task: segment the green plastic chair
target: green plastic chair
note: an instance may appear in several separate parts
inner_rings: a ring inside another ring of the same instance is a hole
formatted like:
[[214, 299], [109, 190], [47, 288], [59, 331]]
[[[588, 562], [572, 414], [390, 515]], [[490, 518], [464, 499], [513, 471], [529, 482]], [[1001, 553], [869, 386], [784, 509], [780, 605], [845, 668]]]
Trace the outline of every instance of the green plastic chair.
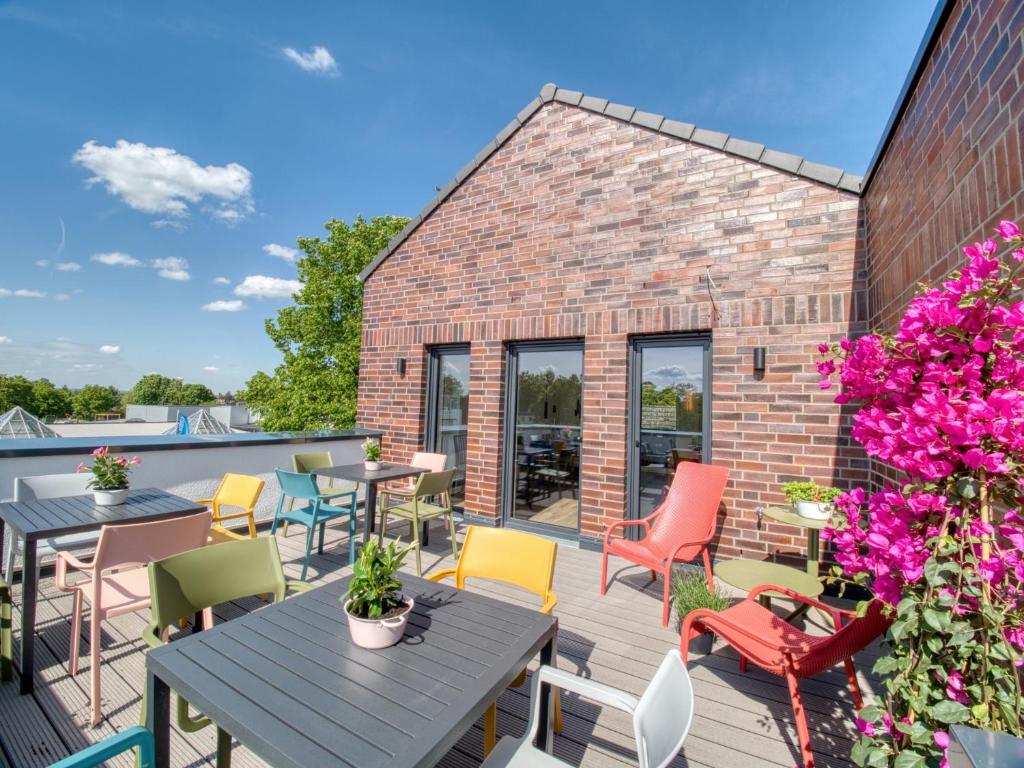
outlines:
[[[455, 470], [448, 470], [441, 472], [428, 472], [420, 475], [413, 489], [411, 500], [388, 507], [386, 493], [382, 502], [381, 523], [377, 538], [383, 542], [383, 534], [386, 529], [388, 517], [395, 517], [409, 521], [411, 529], [410, 536], [415, 547], [417, 575], [422, 577], [420, 537], [421, 523], [439, 517], [448, 517], [453, 555], [457, 561], [458, 555], [454, 518], [450, 497], [450, 489]], [[436, 504], [426, 501], [432, 497], [437, 497], [443, 504]]]
[[[168, 628], [178, 625], [180, 619], [202, 613], [204, 627], [212, 624], [212, 606], [248, 597], [271, 594], [275, 602], [283, 600], [288, 590], [306, 591], [312, 587], [304, 582], [286, 580], [276, 541], [272, 536], [210, 545], [149, 563], [152, 622], [143, 630], [142, 638], [152, 648], [163, 646]], [[179, 696], [177, 700], [177, 722], [182, 731], [195, 732], [212, 724], [209, 719], [201, 715], [190, 716], [188, 702]], [[231, 737], [217, 727], [217, 765], [223, 768], [230, 766]], [[142, 710], [145, 719], [146, 704], [144, 695]]]
[[0, 682], [13, 680], [12, 655], [12, 602], [10, 590], [5, 581], [0, 576]]

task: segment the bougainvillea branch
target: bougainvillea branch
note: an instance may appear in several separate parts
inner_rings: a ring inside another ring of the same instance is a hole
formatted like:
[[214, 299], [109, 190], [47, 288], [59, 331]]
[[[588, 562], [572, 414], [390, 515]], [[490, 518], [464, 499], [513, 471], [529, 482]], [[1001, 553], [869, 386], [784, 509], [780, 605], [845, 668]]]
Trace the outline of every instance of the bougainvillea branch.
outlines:
[[966, 265], [912, 300], [894, 335], [873, 334], [821, 347], [822, 388], [841, 385], [835, 402], [858, 404], [851, 432], [870, 457], [890, 466], [893, 481], [872, 495], [856, 488], [837, 499], [837, 520], [823, 534], [835, 547], [838, 575], [866, 586], [890, 606], [894, 620], [875, 671], [886, 678], [885, 700], [862, 710], [857, 722], [862, 735], [851, 754], [857, 765], [901, 768], [946, 767], [949, 725], [960, 722], [1021, 736], [1021, 669], [1024, 664], [1024, 436], [1024, 236], [1014, 222], [1003, 221], [997, 229], [1003, 248], [993, 238], [964, 249]]

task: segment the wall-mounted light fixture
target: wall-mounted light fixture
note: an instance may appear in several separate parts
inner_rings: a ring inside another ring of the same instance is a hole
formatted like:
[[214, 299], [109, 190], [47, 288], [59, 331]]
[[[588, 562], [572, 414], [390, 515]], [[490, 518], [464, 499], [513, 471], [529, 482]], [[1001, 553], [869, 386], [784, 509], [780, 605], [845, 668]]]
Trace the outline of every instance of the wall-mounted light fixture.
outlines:
[[753, 350], [753, 369], [755, 373], [762, 374], [765, 372], [766, 364], [766, 347], [755, 347]]
[[407, 360], [403, 357], [397, 358], [396, 369], [399, 376], [404, 376], [406, 371]]

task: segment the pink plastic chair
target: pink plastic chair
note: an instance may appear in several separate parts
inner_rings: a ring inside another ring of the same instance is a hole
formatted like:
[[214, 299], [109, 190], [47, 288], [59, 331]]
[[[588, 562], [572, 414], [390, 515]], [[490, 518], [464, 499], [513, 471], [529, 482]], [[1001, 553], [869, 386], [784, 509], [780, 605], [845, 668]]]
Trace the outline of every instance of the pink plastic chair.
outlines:
[[[68, 552], [59, 552], [56, 564], [56, 587], [62, 591], [74, 593], [74, 601], [69, 663], [71, 675], [77, 675], [82, 616], [85, 602], [89, 602], [91, 613], [90, 636], [91, 692], [92, 725], [97, 725], [102, 718], [100, 686], [101, 642], [101, 624], [103, 620], [150, 607], [148, 562], [206, 545], [211, 525], [211, 512], [205, 511], [191, 516], [143, 523], [106, 525], [101, 528], [95, 555], [91, 562], [84, 562]], [[71, 585], [67, 579], [69, 566], [85, 573], [87, 577]], [[206, 626], [213, 624], [208, 614], [204, 619]]]
[[[674, 562], [689, 562], [702, 555], [709, 587], [714, 584], [709, 553], [707, 547], [715, 533], [718, 510], [728, 477], [728, 468], [684, 461], [677, 466], [667, 498], [655, 512], [641, 520], [615, 522], [605, 532], [600, 593], [606, 593], [608, 557], [613, 554], [650, 569], [654, 579], [661, 574], [664, 580], [663, 605], [663, 625], [668, 626], [672, 568]], [[638, 541], [616, 538], [612, 535], [618, 528], [644, 526], [646, 536]]]

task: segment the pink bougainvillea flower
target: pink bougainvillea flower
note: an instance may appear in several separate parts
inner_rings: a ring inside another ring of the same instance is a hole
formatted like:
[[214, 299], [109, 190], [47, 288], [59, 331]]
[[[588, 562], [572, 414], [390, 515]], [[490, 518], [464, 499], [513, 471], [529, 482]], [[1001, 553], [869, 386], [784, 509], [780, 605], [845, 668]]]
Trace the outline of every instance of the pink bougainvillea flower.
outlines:
[[948, 698], [962, 704], [969, 704], [969, 699], [964, 689], [964, 683], [962, 674], [956, 670], [949, 672], [946, 681], [946, 686], [945, 691]]
[[1017, 224], [1011, 221], [1004, 220], [1000, 222], [996, 230], [999, 235], [1006, 240], [1009, 240], [1022, 237], [1022, 233]]
[[935, 731], [933, 734], [934, 741], [937, 747], [943, 750], [947, 749], [949, 745], [949, 737], [947, 732], [943, 731]]
[[870, 737], [874, 735], [875, 731], [875, 724], [858, 717], [855, 722], [859, 732]]

